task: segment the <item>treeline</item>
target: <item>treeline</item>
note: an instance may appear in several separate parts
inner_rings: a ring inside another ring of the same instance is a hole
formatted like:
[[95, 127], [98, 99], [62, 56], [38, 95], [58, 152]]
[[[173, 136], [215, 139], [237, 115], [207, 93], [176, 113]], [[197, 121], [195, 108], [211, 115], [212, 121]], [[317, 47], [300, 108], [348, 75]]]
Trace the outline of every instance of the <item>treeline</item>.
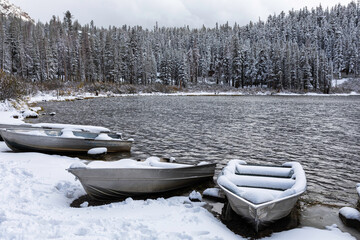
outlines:
[[346, 6], [338, 5], [330, 9], [324, 9], [320, 6], [310, 10], [304, 8], [299, 11], [291, 11], [287, 14], [272, 15], [265, 21], [251, 22], [245, 26], [225, 24], [211, 28], [190, 29], [189, 27], [169, 28], [155, 26], [152, 30], [144, 29], [140, 26], [130, 27], [125, 25], [121, 27], [98, 28], [92, 23], [81, 26], [68, 11], [62, 20], [54, 16], [47, 24], [26, 22], [18, 18], [0, 16], [0, 67], [3, 71], [33, 82], [49, 82], [53, 81], [70, 82], [104, 82], [124, 84], [138, 84], [145, 85], [159, 82], [165, 85], [187, 86], [190, 82], [210, 81], [235, 87], [265, 87], [298, 91], [316, 91], [329, 92], [331, 79], [347, 73], [355, 77], [360, 74], [360, 61], [359, 57], [360, 45], [360, 23], [360, 5], [353, 2]]

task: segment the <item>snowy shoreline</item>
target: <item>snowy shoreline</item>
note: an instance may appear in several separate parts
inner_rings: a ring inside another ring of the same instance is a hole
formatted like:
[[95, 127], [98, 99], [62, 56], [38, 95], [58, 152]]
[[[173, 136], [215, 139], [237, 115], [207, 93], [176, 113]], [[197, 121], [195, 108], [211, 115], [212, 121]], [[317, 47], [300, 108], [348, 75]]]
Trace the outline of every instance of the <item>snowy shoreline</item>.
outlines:
[[[71, 208], [69, 203], [86, 193], [79, 181], [75, 181], [74, 177], [65, 170], [72, 164], [82, 162], [77, 158], [37, 153], [13, 153], [4, 142], [0, 142], [0, 188], [3, 189], [0, 199], [0, 239], [47, 239], [51, 238], [72, 239], [246, 239], [233, 233], [207, 210], [203, 208], [204, 202], [197, 203], [191, 202], [185, 196], [177, 196], [167, 199], [159, 198], [155, 200], [135, 200], [128, 198], [124, 201], [100, 206], [88, 207], [85, 201], [82, 208]], [[343, 233], [337, 226], [332, 225], [323, 229], [311, 227], [303, 227], [277, 233], [265, 239], [303, 239], [307, 237], [314, 239], [356, 239], [348, 233]], [[23, 118], [15, 119], [11, 115], [20, 115], [10, 102], [0, 103], [0, 122], [22, 124]], [[57, 96], [43, 95], [30, 98], [29, 103], [58, 100]], [[62, 98], [63, 101], [91, 97], [93, 96], [89, 94], [68, 98]], [[93, 97], [108, 97], [106, 94]], [[140, 94], [135, 96], [148, 96], [149, 94]]]
[[92, 98], [117, 97], [144, 96], [250, 96], [254, 95], [259, 96], [318, 96], [328, 97], [337, 96], [347, 97], [345, 96], [360, 96], [360, 93], [353, 92], [349, 93], [328, 94], [312, 93], [303, 93], [303, 94], [287, 92], [273, 93], [268, 91], [264, 92], [255, 92], [254, 94], [250, 94], [245, 92], [231, 92], [233, 91], [225, 92], [220, 92], [216, 91], [212, 92], [204, 91], [199, 91], [195, 92], [187, 92], [165, 93], [158, 92], [152, 93], [142, 93], [142, 92], [130, 94], [116, 94], [111, 92], [98, 94], [86, 92], [87, 93], [77, 93], [73, 95], [65, 96], [59, 96], [54, 92], [43, 93], [39, 93], [33, 96], [29, 96], [25, 98], [28, 103], [35, 103], [45, 101], [61, 101], [82, 100]]

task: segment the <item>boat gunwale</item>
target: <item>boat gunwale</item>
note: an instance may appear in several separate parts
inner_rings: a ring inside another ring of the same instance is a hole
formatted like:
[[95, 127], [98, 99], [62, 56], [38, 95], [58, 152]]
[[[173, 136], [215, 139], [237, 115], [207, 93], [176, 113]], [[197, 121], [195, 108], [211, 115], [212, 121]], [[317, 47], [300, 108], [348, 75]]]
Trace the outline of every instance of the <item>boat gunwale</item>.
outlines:
[[[88, 167], [80, 168], [68, 168], [64, 170], [68, 170], [66, 171], [73, 173], [70, 171], [75, 170], [91, 170], [89, 171], [98, 170], [167, 170], [184, 169], [193, 168], [208, 167], [212, 166], [216, 167], [216, 163], [210, 163], [206, 164], [198, 165], [193, 165], [177, 167], [173, 168], [155, 167], [149, 166], [151, 167], [141, 168], [142, 167], [136, 168], [130, 168], [126, 167], [120, 168], [86, 168]], [[212, 175], [213, 177], [213, 174]]]
[[[16, 135], [24, 135], [38, 138], [42, 139], [41, 138], [45, 139], [50, 138], [65, 140], [78, 141], [86, 141], [107, 142], [107, 143], [114, 142], [133, 143], [134, 141], [135, 140], [113, 139], [107, 140], [91, 138], [79, 138], [75, 137], [71, 138], [58, 136], [53, 136], [45, 135], [47, 136], [41, 135], [34, 135], [23, 132], [20, 130], [24, 130], [26, 131], [31, 129], [29, 128], [18, 128], [20, 129], [14, 128], [11, 129], [3, 128], [1, 129], [0, 130], [1, 137], [3, 132], [12, 134]], [[48, 129], [38, 128], [40, 129], [35, 128], [34, 130], [37, 131], [61, 131], [61, 129]], [[85, 132], [83, 131], [74, 131], [77, 132]]]
[[156, 178], [135, 178], [137, 179], [131, 178], [108, 178], [100, 177], [102, 178], [84, 177], [79, 177], [75, 174], [74, 174], [80, 181], [83, 180], [95, 180], [103, 182], [107, 182], [122, 181], [147, 181], [145, 182], [154, 181], [168, 181], [183, 180], [187, 180], [205, 178], [209, 178], [213, 176], [212, 174], [191, 176], [182, 177], [170, 178], [162, 178], [164, 177]]

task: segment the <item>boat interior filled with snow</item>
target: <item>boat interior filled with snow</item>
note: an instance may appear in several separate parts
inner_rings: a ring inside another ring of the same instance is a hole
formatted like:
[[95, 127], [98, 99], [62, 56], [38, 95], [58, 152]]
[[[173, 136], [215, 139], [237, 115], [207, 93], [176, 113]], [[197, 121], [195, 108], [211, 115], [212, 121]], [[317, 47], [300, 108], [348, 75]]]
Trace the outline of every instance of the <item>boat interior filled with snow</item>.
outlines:
[[[51, 123], [33, 123], [35, 124], [28, 123], [14, 124], [10, 124], [0, 123], [0, 130], [9, 129], [50, 129], [57, 130], [66, 129], [70, 129], [78, 131], [92, 132], [95, 133], [110, 133], [110, 130], [107, 128], [98, 126], [82, 125], [65, 124]], [[1, 130], [0, 132], [0, 141], [4, 141], [1, 135]]]
[[287, 162], [280, 166], [265, 165], [248, 165], [245, 161], [237, 160], [231, 160], [218, 176], [217, 183], [224, 192], [227, 198], [230, 208], [237, 214], [243, 217], [253, 224], [256, 231], [261, 227], [269, 223], [287, 216], [292, 210], [301, 194], [306, 191], [306, 178], [305, 173], [301, 165], [297, 162]]
[[161, 162], [159, 158], [155, 157], [151, 157], [143, 161], [138, 161], [131, 159], [124, 159], [112, 162], [102, 161], [93, 161], [86, 165], [84, 163], [71, 165], [68, 171], [77, 177], [90, 197], [94, 199], [114, 199], [121, 198], [125, 196], [134, 196], [164, 192], [189, 186], [197, 182], [209, 180], [213, 178], [216, 164], [203, 162], [196, 165], [185, 164], [165, 162]]
[[111, 133], [79, 131], [71, 129], [66, 128], [62, 129], [1, 129], [1, 135], [8, 147], [15, 151], [55, 152], [58, 153], [62, 152], [75, 153], [88, 152], [88, 150], [95, 148], [103, 147], [107, 148], [107, 152], [117, 152], [130, 151], [133, 141], [132, 139], [124, 140], [120, 134]]

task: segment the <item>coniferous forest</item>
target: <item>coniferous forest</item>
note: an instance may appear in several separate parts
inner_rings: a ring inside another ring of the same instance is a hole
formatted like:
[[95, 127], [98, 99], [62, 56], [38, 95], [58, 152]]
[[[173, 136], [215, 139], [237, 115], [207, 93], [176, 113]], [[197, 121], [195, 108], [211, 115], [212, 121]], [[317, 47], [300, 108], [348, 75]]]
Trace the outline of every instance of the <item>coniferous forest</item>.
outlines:
[[223, 24], [208, 28], [192, 29], [188, 27], [160, 27], [156, 26], [152, 29], [144, 29], [140, 26], [130, 27], [125, 25], [120, 27], [99, 28], [92, 22], [81, 26], [68, 10], [62, 19], [54, 16], [48, 23], [23, 21], [19, 18], [0, 16], [0, 68], [5, 72], [31, 83], [58, 82], [77, 82], [92, 83], [96, 82], [122, 84], [146, 85], [156, 83], [185, 87], [189, 84], [208, 81], [221, 85], [226, 85], [238, 88], [259, 87], [280, 90], [329, 92], [332, 77], [339, 78], [345, 75], [355, 77], [360, 75], [360, 8], [359, 3], [352, 2], [347, 6], [337, 5], [331, 8], [324, 9], [320, 6], [310, 10], [306, 8], [270, 16], [265, 20], [250, 23], [245, 26]]

